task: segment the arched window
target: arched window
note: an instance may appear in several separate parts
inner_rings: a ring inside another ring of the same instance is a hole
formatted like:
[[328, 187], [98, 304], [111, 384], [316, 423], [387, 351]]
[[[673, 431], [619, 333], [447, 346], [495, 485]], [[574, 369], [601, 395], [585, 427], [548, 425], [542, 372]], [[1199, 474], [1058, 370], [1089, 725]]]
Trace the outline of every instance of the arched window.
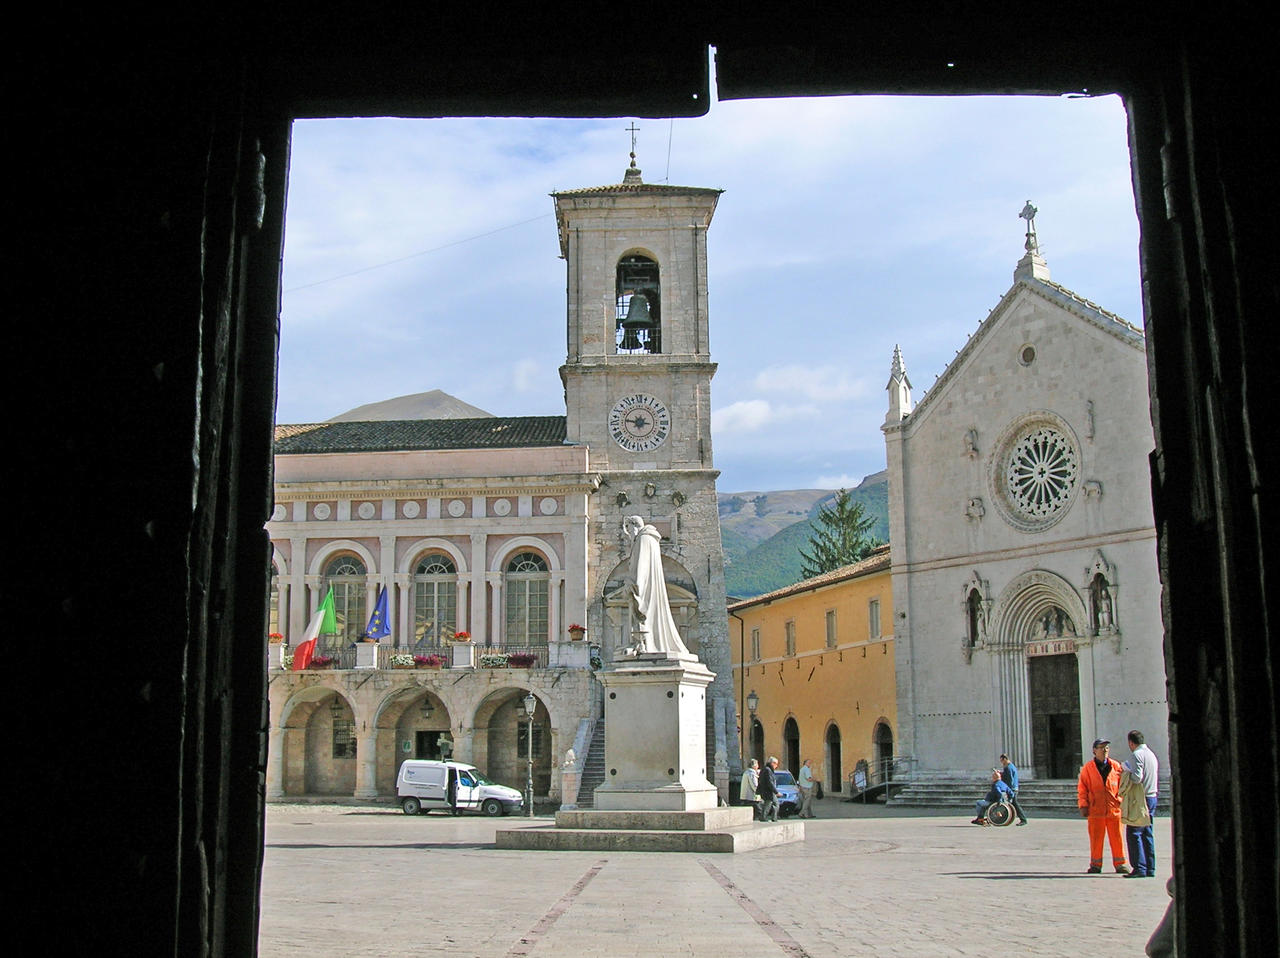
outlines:
[[337, 633], [332, 643], [343, 647], [357, 640], [366, 623], [366, 605], [367, 573], [364, 563], [355, 555], [345, 554], [333, 558], [326, 567], [321, 590], [322, 597], [329, 588], [333, 588]]
[[547, 645], [549, 624], [549, 590], [550, 578], [547, 562], [542, 556], [532, 552], [521, 552], [512, 557], [505, 568], [505, 621], [504, 644], [510, 647]]
[[445, 554], [431, 553], [422, 557], [415, 567], [413, 583], [414, 595], [414, 637], [416, 646], [437, 648], [443, 641], [453, 638], [457, 627], [457, 569], [452, 559]]
[[616, 348], [619, 353], [661, 353], [661, 301], [658, 263], [646, 256], [634, 254], [623, 258], [618, 262], [616, 278]]

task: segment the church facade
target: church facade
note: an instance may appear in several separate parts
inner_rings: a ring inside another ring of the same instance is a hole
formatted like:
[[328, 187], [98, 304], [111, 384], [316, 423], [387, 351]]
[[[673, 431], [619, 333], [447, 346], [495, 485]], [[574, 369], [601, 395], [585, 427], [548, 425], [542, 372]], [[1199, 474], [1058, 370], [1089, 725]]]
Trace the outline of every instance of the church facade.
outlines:
[[[601, 709], [601, 688], [593, 673], [631, 643], [631, 604], [624, 587], [629, 550], [622, 518], [637, 514], [661, 532], [662, 561], [675, 619], [685, 643], [718, 676], [708, 692], [708, 741], [719, 786], [738, 768], [723, 571], [711, 446], [706, 234], [720, 191], [645, 184], [633, 161], [621, 184], [553, 194], [568, 290], [566, 363], [561, 368], [567, 415], [562, 416], [334, 422], [276, 427], [275, 507], [268, 529], [273, 546], [271, 674], [269, 800], [301, 795], [392, 796], [399, 763], [408, 758], [451, 758], [475, 763], [494, 780], [522, 786], [532, 763], [534, 795], [573, 802]], [[337, 633], [321, 636], [319, 667], [292, 671], [288, 659], [327, 592], [334, 591]], [[381, 595], [391, 633], [372, 644], [359, 639]], [[537, 704], [530, 717], [523, 703], [531, 692]]]
[[1142, 331], [1051, 280], [1046, 261], [1040, 256], [1029, 203], [1026, 254], [1015, 269], [1014, 284], [925, 396], [914, 404], [903, 355], [894, 351], [885, 424], [900, 751], [922, 772], [981, 775], [1007, 752], [1029, 778], [1074, 779], [1095, 738], [1109, 739], [1123, 758], [1127, 730], [1140, 729], [1167, 769], [1169, 765], [1160, 597], [1148, 462], [1153, 443]]

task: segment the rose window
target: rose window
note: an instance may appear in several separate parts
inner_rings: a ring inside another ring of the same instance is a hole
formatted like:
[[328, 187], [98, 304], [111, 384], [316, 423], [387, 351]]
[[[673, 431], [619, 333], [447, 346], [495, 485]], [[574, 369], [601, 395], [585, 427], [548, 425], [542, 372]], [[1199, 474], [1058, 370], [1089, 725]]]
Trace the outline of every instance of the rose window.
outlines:
[[1026, 520], [1037, 522], [1049, 519], [1069, 504], [1075, 489], [1079, 472], [1078, 460], [1071, 443], [1064, 435], [1045, 425], [1035, 429], [1014, 443], [1009, 453], [1006, 468], [1007, 493], [1010, 505]]

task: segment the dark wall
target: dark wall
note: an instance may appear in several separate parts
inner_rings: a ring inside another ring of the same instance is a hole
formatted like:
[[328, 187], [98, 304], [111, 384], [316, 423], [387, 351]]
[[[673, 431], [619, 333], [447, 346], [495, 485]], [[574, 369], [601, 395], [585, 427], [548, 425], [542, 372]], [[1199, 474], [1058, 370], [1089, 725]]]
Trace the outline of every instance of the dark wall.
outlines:
[[914, 14], [887, 4], [826, 21], [662, 17], [555, 21], [547, 9], [475, 23], [466, 16], [406, 13], [397, 21], [237, 18], [233, 7], [155, 39], [156, 23], [45, 23], [17, 59], [10, 231], [18, 289], [10, 319], [11, 464], [23, 564], [33, 546], [39, 574], [24, 593], [42, 654], [20, 707], [21, 770], [36, 822], [18, 841], [33, 902], [57, 909], [40, 930], [50, 949], [217, 956], [254, 952], [261, 849], [264, 606], [279, 265], [291, 115], [477, 113], [644, 116], [700, 113], [708, 104], [705, 43], [715, 43], [721, 96], [834, 92], [1124, 92], [1130, 108], [1158, 447], [1153, 458], [1174, 749], [1179, 932], [1183, 954], [1272, 954], [1278, 897], [1275, 599], [1264, 574], [1276, 551], [1270, 499], [1275, 460], [1262, 434], [1263, 366], [1275, 358], [1276, 270], [1267, 236], [1275, 206], [1264, 177], [1275, 163], [1259, 142], [1277, 93], [1251, 24], [1227, 14], [1197, 22], [1023, 12], [1017, 21]]

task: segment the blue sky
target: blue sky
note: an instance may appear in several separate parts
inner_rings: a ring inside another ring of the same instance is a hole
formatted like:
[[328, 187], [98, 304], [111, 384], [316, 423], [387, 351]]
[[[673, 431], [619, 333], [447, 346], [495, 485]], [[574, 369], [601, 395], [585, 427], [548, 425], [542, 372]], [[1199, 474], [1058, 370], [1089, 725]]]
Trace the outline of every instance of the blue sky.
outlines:
[[[708, 238], [712, 359], [720, 365], [712, 389], [714, 454], [722, 491], [839, 487], [884, 467], [885, 386], [894, 345], [900, 343], [918, 400], [1009, 286], [1025, 238], [1018, 214], [1028, 199], [1039, 208], [1037, 231], [1054, 280], [1141, 326], [1138, 239], [1122, 105], [1118, 98], [839, 98], [716, 102], [706, 118], [638, 121], [637, 159], [647, 181], [724, 189]], [[565, 286], [549, 192], [619, 182], [628, 161], [630, 120], [466, 119], [434, 120], [362, 119], [295, 122], [286, 233], [278, 422], [318, 422], [364, 403], [438, 388], [497, 415], [563, 414]]]

